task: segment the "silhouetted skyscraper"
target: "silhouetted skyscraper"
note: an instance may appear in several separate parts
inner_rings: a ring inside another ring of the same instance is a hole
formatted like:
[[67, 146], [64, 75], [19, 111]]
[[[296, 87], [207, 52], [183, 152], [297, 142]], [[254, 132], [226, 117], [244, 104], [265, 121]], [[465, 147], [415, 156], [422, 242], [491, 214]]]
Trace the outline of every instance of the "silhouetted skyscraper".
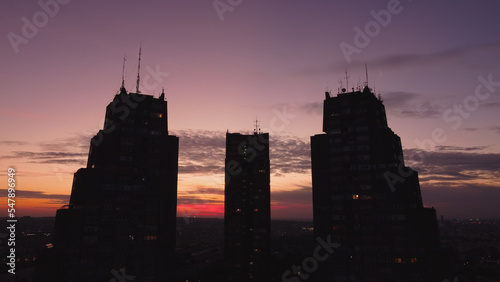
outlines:
[[270, 172], [269, 149], [269, 133], [255, 133], [251, 135], [244, 135], [236, 133], [226, 133], [225, 186], [225, 211], [224, 220], [226, 269], [228, 274], [228, 281], [269, 281], [268, 272], [268, 261], [270, 254]]
[[402, 148], [400, 138], [388, 127], [383, 103], [366, 85], [362, 91], [340, 93], [334, 98], [327, 91], [324, 103], [323, 129], [325, 133], [311, 137], [314, 230], [316, 236], [341, 245], [325, 261], [319, 262], [315, 281], [429, 281], [429, 256], [436, 251], [438, 244], [437, 226], [435, 210], [423, 207], [417, 173], [404, 165]]
[[57, 211], [55, 231], [55, 246], [63, 251], [69, 259], [67, 273], [70, 281], [115, 281], [140, 281], [166, 281], [173, 276], [175, 251], [176, 208], [178, 161], [178, 137], [168, 135], [167, 116], [167, 103], [164, 99], [164, 93], [158, 98], [148, 95], [127, 92], [122, 85], [120, 92], [107, 107], [104, 127], [92, 139], [86, 168], [81, 168], [75, 173], [69, 206]]

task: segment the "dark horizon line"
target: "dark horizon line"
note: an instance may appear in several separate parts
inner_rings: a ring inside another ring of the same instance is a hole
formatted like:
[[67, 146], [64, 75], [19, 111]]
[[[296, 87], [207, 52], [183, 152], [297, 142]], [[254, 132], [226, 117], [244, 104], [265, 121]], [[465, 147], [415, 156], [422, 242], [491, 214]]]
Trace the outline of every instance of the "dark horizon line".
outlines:
[[[453, 217], [451, 218], [443, 217], [444, 220], [466, 220], [473, 219], [477, 220], [478, 219], [482, 221], [500, 221], [500, 218], [496, 218], [468, 217]], [[271, 217], [271, 221], [286, 221], [307, 222], [313, 222], [313, 219], [297, 219], [289, 218], [291, 219], [284, 218], [280, 218], [272, 219]], [[225, 218], [223, 217], [212, 217], [199, 216], [195, 217], [176, 217], [176, 219], [219, 219], [223, 220]], [[20, 216], [22, 217], [18, 217], [14, 218], [18, 220], [24, 218], [39, 218], [37, 219], [46, 218], [54, 218], [55, 220], [55, 216]], [[0, 217], [0, 219], [9, 219], [11, 220], [13, 218], [7, 217]], [[439, 222], [440, 218], [438, 218]]]

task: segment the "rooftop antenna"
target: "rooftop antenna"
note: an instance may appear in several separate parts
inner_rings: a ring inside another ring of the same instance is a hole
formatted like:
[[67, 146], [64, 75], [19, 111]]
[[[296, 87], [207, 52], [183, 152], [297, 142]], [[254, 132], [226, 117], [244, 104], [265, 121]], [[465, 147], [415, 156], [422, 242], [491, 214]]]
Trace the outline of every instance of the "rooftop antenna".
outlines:
[[366, 86], [368, 86], [368, 74], [367, 65], [365, 62], [365, 66], [366, 80]]
[[254, 122], [255, 126], [254, 132], [256, 135], [259, 131], [260, 134], [260, 129], [258, 123], [258, 119], [256, 118]]
[[160, 99], [164, 100], [165, 96], [164, 87], [162, 87], [162, 91], [159, 97]]
[[122, 81], [120, 90], [124, 90], [125, 89], [124, 84], [124, 78], [125, 66], [126, 58], [125, 53], [123, 58], [122, 73]]
[[346, 69], [345, 76], [346, 84], [346, 88], [349, 89], [348, 80], [349, 78], [347, 70]]
[[139, 88], [140, 80], [140, 69], [141, 55], [141, 51], [142, 47], [141, 45], [139, 51], [138, 68], [137, 78], [136, 87], [136, 93], [139, 94], [140, 92]]

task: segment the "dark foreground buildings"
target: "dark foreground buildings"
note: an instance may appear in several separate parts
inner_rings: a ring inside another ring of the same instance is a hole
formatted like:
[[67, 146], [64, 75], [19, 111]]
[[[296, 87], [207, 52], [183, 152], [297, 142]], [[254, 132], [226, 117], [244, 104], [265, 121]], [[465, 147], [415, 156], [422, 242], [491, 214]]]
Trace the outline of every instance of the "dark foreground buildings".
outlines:
[[251, 135], [244, 135], [236, 133], [226, 133], [225, 186], [225, 213], [224, 220], [226, 269], [228, 281], [232, 282], [241, 281], [250, 281], [261, 282], [270, 281], [269, 273], [270, 239], [270, 171], [269, 148], [269, 133], [255, 133]]
[[66, 259], [66, 266], [61, 266], [67, 281], [170, 281], [174, 271], [178, 155], [178, 138], [168, 134], [167, 117], [167, 103], [164, 99], [164, 93], [158, 98], [148, 95], [128, 93], [123, 86], [120, 92], [107, 107], [104, 128], [92, 138], [86, 168], [79, 169], [74, 176], [70, 202], [66, 207], [57, 211], [55, 226], [55, 246]]
[[333, 253], [321, 257], [314, 268], [317, 281], [433, 281], [430, 266], [438, 247], [438, 236], [435, 209], [423, 207], [417, 172], [404, 165], [401, 139], [388, 127], [383, 103], [366, 85], [362, 90], [339, 94], [334, 97], [327, 91], [324, 103], [323, 129], [324, 134], [316, 135], [311, 138], [314, 231], [316, 238], [339, 245]]

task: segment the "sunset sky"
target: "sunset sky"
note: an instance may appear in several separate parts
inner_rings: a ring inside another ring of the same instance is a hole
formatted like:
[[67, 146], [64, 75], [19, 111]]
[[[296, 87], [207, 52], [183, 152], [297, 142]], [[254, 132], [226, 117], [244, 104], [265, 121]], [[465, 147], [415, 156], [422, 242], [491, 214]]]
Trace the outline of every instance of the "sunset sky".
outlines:
[[[178, 196], [178, 216], [200, 216], [223, 217], [225, 132], [253, 133], [253, 121], [258, 118], [262, 131], [270, 133], [272, 219], [312, 219], [312, 202], [309, 137], [321, 133], [324, 92], [330, 89], [334, 95], [341, 85], [346, 88], [346, 70], [350, 89], [364, 83], [366, 63], [369, 71], [369, 84], [384, 100], [390, 128], [401, 137], [407, 165], [419, 172], [424, 204], [436, 208], [439, 217], [500, 217], [500, 33], [500, 1], [426, 0], [329, 1], [325, 0], [229, 0], [121, 1], [43, 0], [38, 1], [3, 1], [0, 5], [0, 96], [0, 164], [1, 202], [6, 204], [7, 168], [14, 167], [17, 171], [16, 216], [55, 216], [56, 209], [68, 203], [74, 171], [85, 166], [91, 137], [103, 127], [105, 108], [120, 88], [123, 56], [126, 55], [125, 84], [128, 91], [135, 91], [138, 50], [142, 45], [141, 92], [158, 96], [164, 86], [168, 105], [169, 133], [180, 137]], [[0, 216], [7, 216], [7, 205], [0, 206]]]

